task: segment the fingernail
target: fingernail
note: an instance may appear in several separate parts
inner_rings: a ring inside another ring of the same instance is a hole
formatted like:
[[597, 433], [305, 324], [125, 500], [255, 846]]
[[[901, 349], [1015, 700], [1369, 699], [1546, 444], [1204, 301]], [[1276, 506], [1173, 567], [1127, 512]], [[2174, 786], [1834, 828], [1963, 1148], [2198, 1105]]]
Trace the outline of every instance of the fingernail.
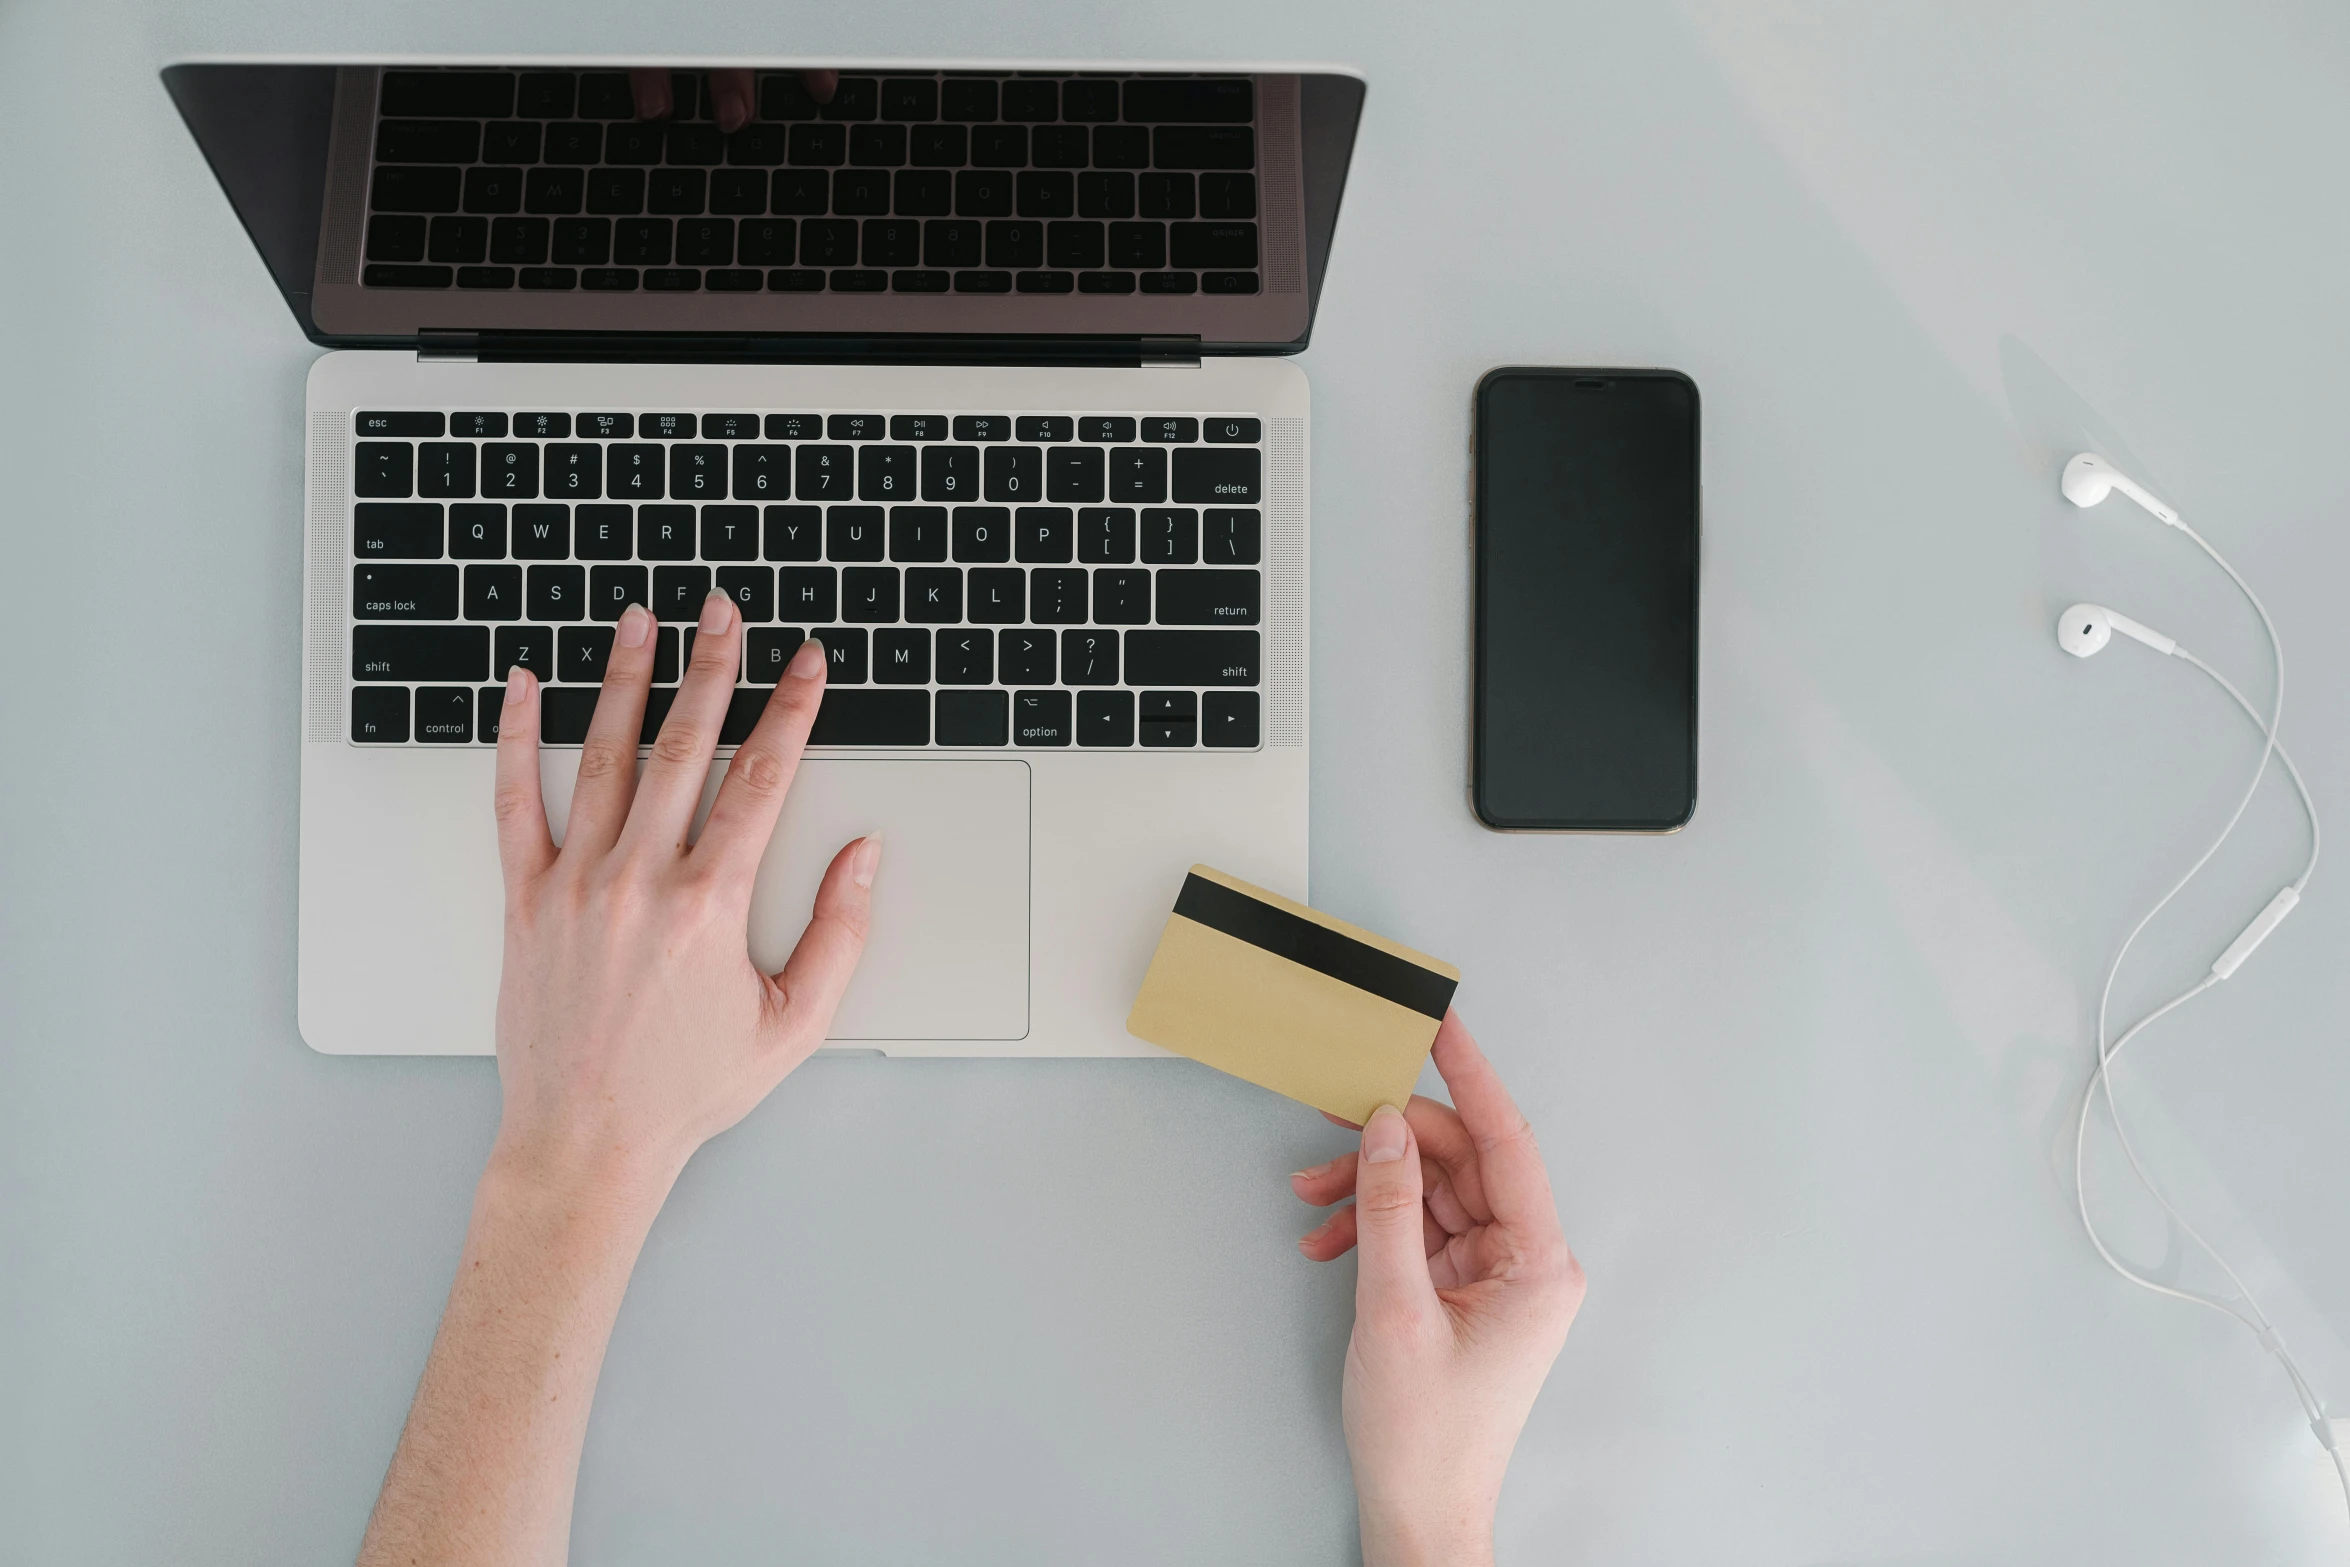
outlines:
[[1377, 1164], [1395, 1161], [1403, 1156], [1407, 1141], [1407, 1130], [1403, 1115], [1392, 1106], [1382, 1105], [1376, 1110], [1364, 1129], [1362, 1156], [1366, 1162]]
[[644, 645], [651, 632], [653, 621], [650, 612], [641, 605], [632, 604], [625, 609], [617, 627], [617, 641], [621, 646], [633, 649]]
[[794, 679], [809, 680], [817, 679], [823, 670], [825, 655], [823, 644], [813, 636], [803, 641], [787, 666], [786, 674]]
[[1315, 1166], [1292, 1172], [1291, 1180], [1311, 1179], [1318, 1177], [1329, 1171], [1338, 1162], [1334, 1159]]
[[861, 888], [870, 888], [874, 880], [881, 857], [883, 841], [881, 833], [867, 835], [861, 842], [852, 861], [852, 880]]
[[518, 705], [528, 700], [534, 688], [535, 680], [530, 670], [524, 665], [517, 663], [510, 668], [504, 696], [505, 705]]
[[718, 635], [726, 631], [732, 625], [733, 611], [732, 598], [722, 590], [713, 590], [707, 597], [698, 622], [697, 631], [703, 635]]

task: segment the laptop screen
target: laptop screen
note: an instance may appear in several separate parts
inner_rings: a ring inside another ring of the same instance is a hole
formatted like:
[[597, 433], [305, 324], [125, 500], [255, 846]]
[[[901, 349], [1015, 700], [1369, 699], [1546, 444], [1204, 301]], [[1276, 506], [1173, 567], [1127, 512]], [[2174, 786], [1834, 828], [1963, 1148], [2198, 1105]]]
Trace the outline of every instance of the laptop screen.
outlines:
[[909, 356], [951, 342], [1012, 355], [1051, 344], [1070, 357], [1170, 339], [1210, 353], [1287, 352], [1305, 346], [1322, 281], [1364, 90], [1359, 78], [1331, 73], [517, 65], [205, 63], [171, 66], [163, 80], [307, 335], [327, 346], [407, 346], [459, 339], [486, 350], [598, 352], [627, 337], [736, 357], [797, 357], [897, 342]]

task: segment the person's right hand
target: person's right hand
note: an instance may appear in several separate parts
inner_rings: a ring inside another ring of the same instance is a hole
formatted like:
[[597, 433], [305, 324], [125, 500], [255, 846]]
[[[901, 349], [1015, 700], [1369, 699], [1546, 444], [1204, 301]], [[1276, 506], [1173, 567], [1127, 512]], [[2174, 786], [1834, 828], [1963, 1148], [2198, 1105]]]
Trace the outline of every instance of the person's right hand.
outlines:
[[1305, 1256], [1327, 1262], [1360, 1245], [1356, 1317], [1345, 1365], [1341, 1410], [1356, 1484], [1365, 1567], [1491, 1562], [1493, 1515], [1510, 1454], [1584, 1295], [1584, 1275], [1563, 1239], [1546, 1173], [1531, 1130], [1456, 1014], [1446, 1014], [1432, 1052], [1457, 1108], [1415, 1095], [1404, 1112], [1383, 1105], [1363, 1129], [1362, 1149], [1291, 1177], [1297, 1195], [1316, 1206], [1356, 1199], [1299, 1242]]

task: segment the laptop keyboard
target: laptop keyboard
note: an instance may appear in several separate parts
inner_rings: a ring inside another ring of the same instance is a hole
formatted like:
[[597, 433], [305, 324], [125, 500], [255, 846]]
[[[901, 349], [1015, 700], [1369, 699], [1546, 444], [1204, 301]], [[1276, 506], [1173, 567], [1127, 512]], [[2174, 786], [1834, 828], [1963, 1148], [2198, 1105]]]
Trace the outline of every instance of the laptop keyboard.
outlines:
[[668, 711], [708, 592], [729, 593], [745, 619], [744, 665], [720, 743], [741, 743], [793, 652], [811, 635], [826, 647], [829, 683], [811, 743], [879, 747], [1255, 748], [1260, 742], [1264, 542], [1262, 422], [1257, 417], [1005, 413], [365, 410], [353, 416], [350, 739], [358, 744], [495, 744], [504, 677], [519, 662], [544, 681], [542, 740], [572, 746], [584, 738], [620, 613], [645, 603], [660, 621], [647, 743]]
[[673, 74], [674, 117], [640, 123], [625, 72], [386, 70], [381, 78], [362, 283], [369, 287], [615, 291], [1254, 294], [1260, 291], [1254, 83], [1247, 77], [844, 76], [831, 103], [818, 105], [795, 73], [762, 73], [757, 79], [757, 119], [729, 136], [712, 123], [706, 83], [698, 72]]

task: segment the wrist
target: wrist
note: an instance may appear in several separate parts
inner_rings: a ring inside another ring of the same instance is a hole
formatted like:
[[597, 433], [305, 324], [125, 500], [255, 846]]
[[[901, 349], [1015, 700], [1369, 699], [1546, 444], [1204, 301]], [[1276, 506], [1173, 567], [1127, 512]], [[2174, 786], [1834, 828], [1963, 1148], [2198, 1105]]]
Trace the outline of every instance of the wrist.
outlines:
[[1409, 1506], [1364, 1500], [1358, 1507], [1358, 1522], [1365, 1567], [1491, 1567], [1493, 1560], [1492, 1522], [1493, 1506], [1490, 1500], [1434, 1501]]
[[662, 1157], [622, 1147], [593, 1145], [582, 1139], [558, 1140], [525, 1137], [502, 1125], [481, 1179], [481, 1194], [504, 1205], [559, 1210], [577, 1220], [624, 1232], [648, 1230], [682, 1168], [684, 1159]]

